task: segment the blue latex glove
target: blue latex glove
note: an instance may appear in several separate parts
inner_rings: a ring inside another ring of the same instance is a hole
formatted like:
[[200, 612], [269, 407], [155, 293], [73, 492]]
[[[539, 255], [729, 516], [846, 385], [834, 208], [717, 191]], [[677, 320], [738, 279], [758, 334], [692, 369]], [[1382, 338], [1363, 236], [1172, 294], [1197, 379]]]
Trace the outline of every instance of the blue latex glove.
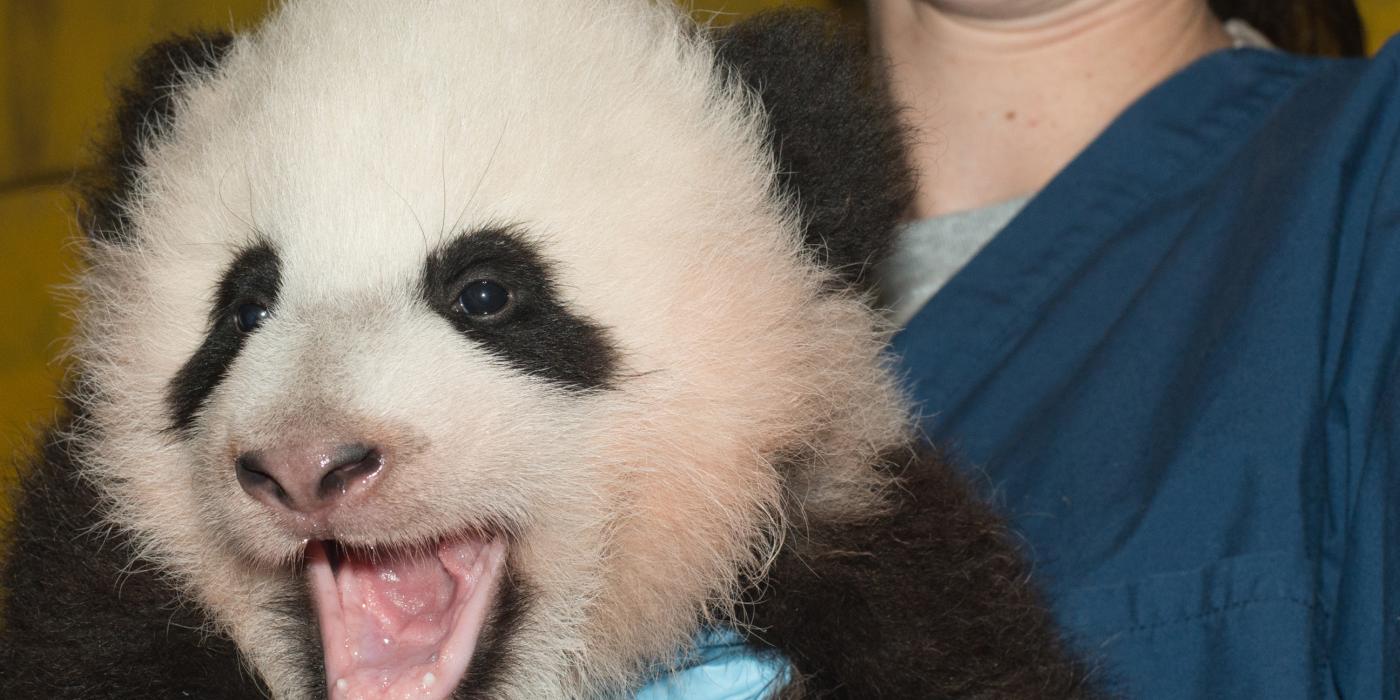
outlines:
[[697, 641], [696, 650], [676, 671], [657, 678], [641, 689], [635, 697], [639, 700], [763, 700], [788, 679], [788, 666], [778, 657], [755, 655], [732, 630], [705, 632]]

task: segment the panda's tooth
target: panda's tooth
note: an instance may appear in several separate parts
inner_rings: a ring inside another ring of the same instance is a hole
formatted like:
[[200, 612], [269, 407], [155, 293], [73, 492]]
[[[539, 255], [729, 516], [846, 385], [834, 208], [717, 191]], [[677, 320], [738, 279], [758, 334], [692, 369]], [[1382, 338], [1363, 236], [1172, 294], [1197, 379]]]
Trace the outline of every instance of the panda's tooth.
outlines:
[[436, 679], [435, 675], [431, 672], [427, 672], [423, 677], [422, 681], [422, 685], [424, 688], [431, 687], [435, 683]]
[[348, 690], [349, 684], [347, 679], [342, 678], [336, 681], [336, 689], [342, 692]]

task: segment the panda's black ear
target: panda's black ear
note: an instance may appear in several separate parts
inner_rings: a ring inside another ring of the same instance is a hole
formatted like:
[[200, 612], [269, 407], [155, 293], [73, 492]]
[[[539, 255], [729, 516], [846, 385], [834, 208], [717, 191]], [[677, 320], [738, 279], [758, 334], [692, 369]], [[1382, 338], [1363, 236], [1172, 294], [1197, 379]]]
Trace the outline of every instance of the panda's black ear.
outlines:
[[137, 176], [145, 164], [145, 145], [160, 139], [167, 134], [177, 107], [179, 93], [191, 79], [216, 69], [233, 43], [233, 37], [226, 33], [206, 33], [175, 38], [152, 46], [137, 60], [131, 80], [117, 95], [115, 113], [109, 133], [99, 143], [92, 168], [80, 180], [82, 226], [90, 238], [119, 244], [131, 238], [129, 215]]
[[883, 65], [871, 57], [863, 37], [833, 14], [808, 10], [780, 10], [756, 15], [729, 27], [714, 30], [718, 54], [760, 96], [768, 115], [769, 141], [779, 165], [780, 185], [797, 199], [806, 228], [805, 237], [818, 256], [850, 282], [865, 286], [870, 267], [888, 252], [896, 226], [910, 205], [916, 183], [905, 156], [906, 137], [883, 75]]

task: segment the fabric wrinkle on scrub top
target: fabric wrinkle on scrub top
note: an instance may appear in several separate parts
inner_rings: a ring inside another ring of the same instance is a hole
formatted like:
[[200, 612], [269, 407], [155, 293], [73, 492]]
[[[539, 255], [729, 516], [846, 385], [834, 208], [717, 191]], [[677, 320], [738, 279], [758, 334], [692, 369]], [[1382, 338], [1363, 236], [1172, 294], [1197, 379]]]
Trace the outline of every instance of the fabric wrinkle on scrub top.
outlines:
[[[1400, 698], [1400, 42], [1392, 41], [1371, 61], [1314, 59], [1256, 50], [1219, 51], [1196, 62], [1135, 103], [1040, 193], [915, 315], [892, 342], [931, 439], [952, 447], [971, 476], [1012, 520], [1059, 621], [1112, 690], [1134, 698]], [[731, 633], [702, 638], [699, 663], [643, 691], [646, 700], [763, 697], [773, 684], [685, 686], [687, 674], [729, 663], [781, 676], [781, 662], [742, 650]]]

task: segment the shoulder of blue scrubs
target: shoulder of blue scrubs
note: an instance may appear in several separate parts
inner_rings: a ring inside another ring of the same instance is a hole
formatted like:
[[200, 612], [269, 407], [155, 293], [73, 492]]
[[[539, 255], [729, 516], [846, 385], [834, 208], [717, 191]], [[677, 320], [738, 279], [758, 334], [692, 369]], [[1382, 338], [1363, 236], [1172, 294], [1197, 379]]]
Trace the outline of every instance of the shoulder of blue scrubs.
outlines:
[[1052, 182], [912, 319], [893, 341], [932, 438], [953, 446], [1022, 533], [1058, 618], [1110, 681], [1132, 698], [1400, 698], [1400, 41], [1393, 40], [1371, 61], [1310, 59], [1256, 50], [1227, 51], [1201, 59], [1132, 106]]
[[656, 678], [636, 695], [637, 700], [761, 700], [769, 697], [786, 682], [788, 675], [787, 666], [781, 659], [756, 654], [744, 644], [741, 638], [731, 630], [707, 630], [697, 639], [695, 651], [681, 662], [677, 670]]

